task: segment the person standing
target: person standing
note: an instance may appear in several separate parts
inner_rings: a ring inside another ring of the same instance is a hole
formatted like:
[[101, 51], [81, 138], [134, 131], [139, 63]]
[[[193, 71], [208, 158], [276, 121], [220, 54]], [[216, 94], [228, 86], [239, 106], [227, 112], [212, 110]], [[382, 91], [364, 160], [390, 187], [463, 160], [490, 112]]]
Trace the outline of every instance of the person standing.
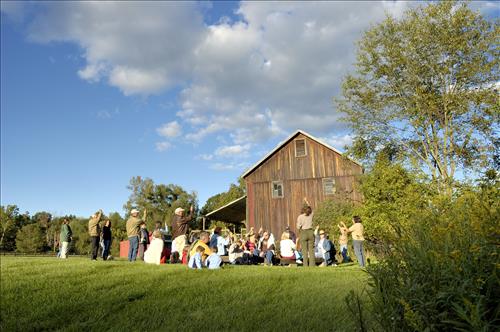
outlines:
[[102, 234], [104, 246], [103, 253], [103, 260], [107, 260], [109, 256], [110, 252], [110, 248], [112, 239], [111, 225], [111, 221], [108, 219], [106, 219], [104, 225], [102, 229]]
[[179, 207], [175, 210], [174, 215], [172, 222], [172, 236], [173, 240], [172, 251], [172, 257], [171, 261], [174, 263], [178, 261], [179, 253], [183, 253], [182, 252], [187, 243], [187, 235], [189, 223], [193, 217], [193, 213], [194, 209], [191, 204], [189, 216], [184, 216], [184, 209]]
[[72, 237], [72, 231], [69, 225], [69, 220], [66, 218], [64, 218], [63, 221], [60, 234], [60, 241], [61, 245], [60, 254], [60, 258], [66, 259], [67, 257], [69, 246], [70, 241], [71, 243]]
[[[363, 250], [364, 234], [364, 228], [362, 224], [361, 218], [358, 216], [354, 216], [352, 220], [353, 220], [353, 225], [348, 229], [348, 233], [352, 233], [353, 245], [354, 251], [357, 258], [358, 262], [361, 267], [365, 267], [365, 259]], [[344, 227], [346, 227], [344, 223], [340, 224]]]
[[145, 222], [147, 212], [145, 208], [143, 214], [143, 220], [138, 217], [140, 211], [136, 209], [132, 209], [130, 218], [127, 220], [126, 227], [127, 234], [129, 241], [129, 245], [128, 260], [131, 262], [136, 260], [139, 242], [140, 223]]
[[303, 198], [306, 205], [303, 209], [301, 214], [297, 217], [297, 228], [299, 231], [300, 242], [302, 250], [303, 262], [303, 266], [307, 266], [311, 267], [315, 266], [315, 261], [314, 246], [315, 238], [313, 228], [313, 213], [307, 198]]
[[348, 255], [348, 230], [346, 226], [341, 226], [339, 223], [338, 226], [340, 232], [339, 241], [340, 251], [342, 255], [343, 259], [342, 263], [347, 263], [351, 260], [350, 259]]
[[139, 244], [139, 248], [138, 255], [140, 260], [144, 260], [144, 254], [147, 249], [150, 242], [149, 237], [149, 233], [146, 226], [146, 224], [144, 221], [140, 224], [140, 228], [139, 237], [140, 237]]
[[102, 210], [100, 209], [99, 211], [92, 215], [89, 221], [88, 227], [89, 229], [89, 233], [91, 240], [91, 260], [95, 261], [97, 258], [101, 232], [100, 221], [102, 214]]

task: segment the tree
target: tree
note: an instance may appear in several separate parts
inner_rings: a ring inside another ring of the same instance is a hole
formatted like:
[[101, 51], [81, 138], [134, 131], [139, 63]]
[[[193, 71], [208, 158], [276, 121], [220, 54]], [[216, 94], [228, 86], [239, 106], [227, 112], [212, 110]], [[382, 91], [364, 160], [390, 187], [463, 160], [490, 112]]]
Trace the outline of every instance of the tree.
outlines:
[[203, 216], [241, 197], [246, 194], [245, 184], [241, 177], [238, 180], [238, 185], [232, 183], [227, 191], [220, 193], [210, 197], [202, 208], [200, 212]]
[[25, 253], [35, 253], [42, 252], [46, 244], [45, 241], [45, 235], [40, 225], [35, 223], [24, 226], [18, 231], [16, 239], [16, 247], [18, 252]]
[[160, 221], [160, 222], [170, 224], [174, 211], [177, 207], [182, 207], [187, 210], [192, 205], [197, 209], [197, 196], [195, 192], [188, 193], [180, 186], [172, 184], [154, 184], [153, 180], [138, 176], [132, 178], [128, 187], [132, 192], [128, 200], [124, 206], [128, 214], [132, 208], [147, 209], [148, 215], [147, 223], [149, 228], [152, 228], [155, 222]]
[[30, 223], [30, 218], [28, 213], [22, 214], [19, 213], [19, 208], [15, 205], [9, 205], [7, 206], [1, 206], [0, 213], [0, 223], [1, 227], [0, 232], [0, 250], [11, 251], [15, 250], [16, 235], [19, 229], [23, 226]]
[[500, 49], [498, 45], [500, 26], [494, 22], [487, 21], [464, 4], [453, 1], [441, 1], [409, 10], [403, 19], [399, 20], [389, 16], [381, 23], [367, 31], [359, 43], [355, 73], [347, 76], [343, 83], [343, 97], [337, 101], [338, 109], [346, 114], [346, 120], [353, 129], [357, 137], [352, 152], [358, 158], [372, 159], [378, 147], [390, 145], [396, 147], [401, 157], [415, 167], [429, 174], [439, 185], [441, 191], [450, 194], [457, 170], [478, 170], [495, 161], [500, 144], [498, 90]]

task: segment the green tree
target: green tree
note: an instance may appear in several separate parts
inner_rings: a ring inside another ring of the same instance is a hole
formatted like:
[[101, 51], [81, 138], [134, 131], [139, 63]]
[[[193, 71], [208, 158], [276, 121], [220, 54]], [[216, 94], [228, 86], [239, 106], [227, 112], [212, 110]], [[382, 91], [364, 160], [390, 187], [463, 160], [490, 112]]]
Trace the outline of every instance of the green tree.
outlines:
[[127, 217], [132, 208], [147, 209], [148, 214], [147, 223], [148, 229], [151, 229], [157, 221], [170, 225], [174, 210], [178, 207], [188, 209], [192, 204], [197, 210], [197, 196], [195, 192], [188, 193], [180, 186], [172, 184], [155, 184], [152, 179], [137, 176], [132, 178], [128, 187], [132, 192], [124, 207], [127, 212]]
[[15, 205], [9, 205], [7, 206], [1, 206], [0, 213], [0, 223], [1, 227], [0, 232], [0, 250], [9, 251], [15, 250], [16, 235], [18, 231], [21, 227], [30, 223], [31, 221], [28, 213], [22, 214], [19, 213], [19, 208]]
[[238, 185], [234, 184], [230, 184], [230, 186], [228, 190], [210, 197], [202, 208], [200, 212], [203, 215], [205, 215], [241, 197], [246, 193], [244, 181], [241, 181], [241, 177], [238, 182]]
[[358, 158], [372, 159], [378, 147], [390, 145], [396, 147], [399, 154], [412, 165], [430, 175], [439, 185], [440, 190], [451, 196], [453, 180], [458, 170], [480, 170], [498, 156], [499, 138], [499, 114], [498, 91], [500, 50], [498, 46], [500, 25], [485, 19], [469, 8], [467, 4], [454, 1], [443, 1], [408, 10], [402, 19], [388, 17], [381, 23], [368, 30], [358, 44], [357, 59], [355, 73], [347, 76], [343, 83], [343, 97], [337, 101], [338, 109], [346, 114], [346, 120], [353, 129], [357, 137], [352, 152]]
[[18, 252], [25, 253], [36, 253], [43, 252], [46, 244], [45, 239], [45, 235], [42, 228], [39, 224], [34, 223], [24, 226], [17, 232], [16, 241], [16, 247]]

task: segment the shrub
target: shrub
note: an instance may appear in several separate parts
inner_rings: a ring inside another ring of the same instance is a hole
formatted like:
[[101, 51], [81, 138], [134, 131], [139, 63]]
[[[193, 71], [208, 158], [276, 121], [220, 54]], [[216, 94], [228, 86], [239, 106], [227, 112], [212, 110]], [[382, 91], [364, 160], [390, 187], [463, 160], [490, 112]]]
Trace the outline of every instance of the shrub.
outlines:
[[411, 218], [411, 227], [402, 228], [401, 233], [389, 249], [391, 253], [381, 262], [368, 268], [373, 287], [371, 296], [373, 315], [384, 331], [446, 331], [450, 330], [473, 331], [498, 330], [500, 324], [498, 299], [500, 298], [499, 275], [500, 264], [498, 250], [500, 231], [498, 227], [500, 199], [491, 199], [492, 195], [498, 198], [498, 182], [496, 187], [476, 192], [469, 190], [463, 192], [455, 199], [439, 198], [435, 200], [433, 205]]

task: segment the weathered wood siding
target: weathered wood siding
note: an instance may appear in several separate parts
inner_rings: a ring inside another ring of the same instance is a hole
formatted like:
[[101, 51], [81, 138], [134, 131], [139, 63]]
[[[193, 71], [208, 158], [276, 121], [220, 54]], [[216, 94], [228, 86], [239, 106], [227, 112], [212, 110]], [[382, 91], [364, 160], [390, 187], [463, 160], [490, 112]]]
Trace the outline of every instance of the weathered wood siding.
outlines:
[[[256, 228], [263, 227], [272, 231], [277, 238], [288, 224], [296, 232], [296, 221], [303, 203], [303, 198], [307, 197], [313, 209], [321, 202], [327, 199], [351, 199], [357, 201], [361, 200], [360, 194], [354, 190], [354, 182], [357, 175], [362, 174], [362, 167], [351, 161], [344, 159], [341, 155], [321, 144], [301, 134], [298, 134], [245, 178], [247, 189], [247, 226]], [[306, 139], [307, 155], [303, 157], [295, 157], [295, 139]], [[331, 178], [335, 179], [336, 195], [325, 195], [323, 189], [323, 178]], [[284, 198], [272, 198], [272, 181], [283, 181]]]

